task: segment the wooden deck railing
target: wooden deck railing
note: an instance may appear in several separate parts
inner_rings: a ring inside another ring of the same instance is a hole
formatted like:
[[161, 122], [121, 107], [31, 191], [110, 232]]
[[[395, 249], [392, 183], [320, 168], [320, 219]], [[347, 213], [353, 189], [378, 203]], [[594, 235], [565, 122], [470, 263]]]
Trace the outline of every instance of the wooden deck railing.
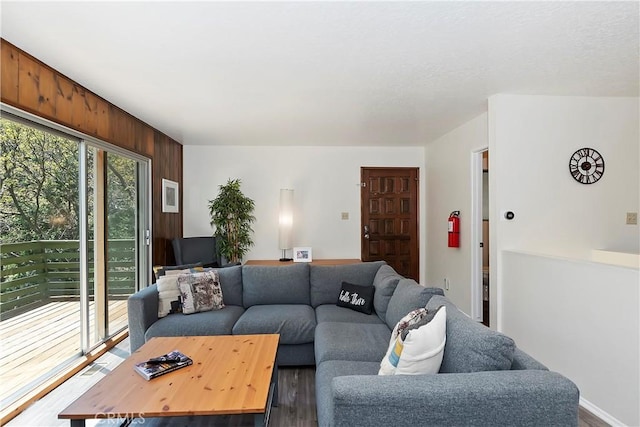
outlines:
[[[35, 241], [18, 243], [0, 244], [0, 318], [5, 319], [52, 300], [75, 298], [79, 297], [80, 281], [80, 268], [79, 240], [54, 241]], [[108, 244], [106, 273], [107, 291], [111, 298], [124, 297], [135, 291], [135, 269], [136, 261], [134, 240], [109, 240]], [[89, 295], [93, 294], [93, 242], [89, 242]]]

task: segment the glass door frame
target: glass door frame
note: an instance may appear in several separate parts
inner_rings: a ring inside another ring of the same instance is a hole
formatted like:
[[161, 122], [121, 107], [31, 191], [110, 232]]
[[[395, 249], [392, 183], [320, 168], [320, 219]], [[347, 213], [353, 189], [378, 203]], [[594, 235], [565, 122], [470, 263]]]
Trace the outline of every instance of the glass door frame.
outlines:
[[[1, 102], [0, 109], [3, 113], [38, 127], [44, 127], [47, 131], [60, 133], [70, 138], [78, 140], [79, 170], [79, 207], [80, 279], [80, 328], [81, 350], [84, 355], [102, 343], [91, 345], [90, 335], [91, 333], [89, 313], [89, 265], [88, 204], [87, 171], [88, 173], [87, 156], [90, 148], [94, 148], [129, 158], [137, 162], [137, 199], [138, 212], [136, 217], [137, 221], [136, 244], [136, 272], [134, 293], [147, 285], [150, 279], [152, 246], [152, 162], [150, 158], [127, 150], [30, 113], [21, 110]], [[109, 331], [109, 336], [112, 336], [120, 331]]]
[[[83, 138], [80, 142], [79, 156], [80, 164], [80, 189], [81, 205], [85, 210], [80, 216], [82, 222], [80, 236], [80, 251], [81, 261], [80, 266], [81, 288], [81, 348], [85, 354], [119, 331], [108, 331], [106, 336], [92, 342], [91, 337], [92, 332], [89, 305], [90, 300], [89, 287], [90, 268], [89, 255], [90, 248], [89, 243], [92, 238], [88, 233], [89, 227], [88, 221], [89, 217], [88, 207], [89, 203], [88, 174], [89, 170], [88, 161], [90, 150], [99, 150], [104, 152], [108, 155], [113, 154], [135, 161], [137, 166], [136, 178], [137, 190], [136, 240], [135, 245], [137, 255], [135, 259], [136, 272], [134, 292], [140, 290], [142, 284], [147, 282], [150, 269], [151, 243], [149, 238], [151, 231], [151, 160], [145, 157], [91, 138]], [[103, 313], [108, 316], [108, 307], [104, 307]], [[108, 306], [108, 299], [103, 299], [104, 304]], [[98, 284], [94, 281], [94, 293]], [[104, 241], [108, 241], [107, 236], [103, 236]], [[107, 319], [104, 319], [104, 325], [108, 324]], [[94, 301], [99, 301], [94, 295]]]

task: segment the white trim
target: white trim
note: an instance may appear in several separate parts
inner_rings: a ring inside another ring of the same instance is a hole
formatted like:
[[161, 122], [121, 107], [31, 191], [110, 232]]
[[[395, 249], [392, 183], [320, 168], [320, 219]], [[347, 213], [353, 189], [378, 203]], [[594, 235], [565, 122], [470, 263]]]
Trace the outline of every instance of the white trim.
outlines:
[[627, 425], [622, 422], [593, 404], [582, 397], [580, 397], [579, 401], [579, 405], [603, 421], [610, 425], [615, 427], [618, 426], [622, 427]]
[[483, 322], [483, 295], [482, 288], [483, 284], [482, 267], [482, 248], [479, 246], [482, 241], [482, 235], [483, 175], [483, 153], [488, 150], [488, 147], [483, 147], [472, 151], [470, 156], [471, 200], [471, 247], [470, 254], [471, 276], [470, 285], [471, 307], [471, 318], [476, 321]]
[[82, 354], [87, 354], [91, 346], [91, 340], [90, 319], [88, 287], [89, 264], [88, 243], [89, 239], [88, 230], [88, 190], [87, 179], [88, 173], [87, 156], [88, 150], [87, 143], [81, 140], [78, 145], [79, 175], [79, 211], [78, 215], [79, 225], [79, 276], [80, 283], [79, 287], [80, 299], [80, 328], [81, 348]]
[[139, 197], [140, 205], [144, 207], [144, 212], [140, 213], [144, 216], [144, 223], [139, 222], [140, 228], [141, 226], [139, 235], [141, 246], [140, 256], [137, 258], [140, 264], [139, 274], [137, 279], [136, 288], [136, 292], [151, 285], [153, 281], [152, 257], [153, 255], [153, 199], [152, 195], [153, 183], [152, 164], [151, 160], [147, 160], [143, 167], [145, 176], [143, 181], [144, 183], [144, 190], [140, 188], [140, 193]]

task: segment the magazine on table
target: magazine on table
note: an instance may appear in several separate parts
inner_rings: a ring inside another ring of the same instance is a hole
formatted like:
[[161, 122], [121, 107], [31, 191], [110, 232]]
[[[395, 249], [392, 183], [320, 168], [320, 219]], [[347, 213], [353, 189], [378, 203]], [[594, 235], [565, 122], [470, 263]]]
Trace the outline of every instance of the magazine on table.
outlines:
[[177, 350], [171, 352], [161, 356], [153, 358], [143, 362], [137, 363], [134, 367], [135, 371], [147, 380], [149, 380], [162, 375], [190, 365], [193, 363], [192, 359]]

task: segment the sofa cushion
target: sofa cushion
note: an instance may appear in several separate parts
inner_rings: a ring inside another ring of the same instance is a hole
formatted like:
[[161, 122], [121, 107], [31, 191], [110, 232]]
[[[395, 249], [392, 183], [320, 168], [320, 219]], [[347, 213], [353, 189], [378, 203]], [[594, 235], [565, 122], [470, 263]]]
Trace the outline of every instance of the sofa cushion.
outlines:
[[376, 261], [334, 266], [318, 265], [310, 265], [310, 292], [311, 304], [314, 308], [322, 304], [335, 304], [340, 292], [341, 286], [343, 281], [360, 285], [371, 285], [376, 274], [380, 267], [386, 263], [383, 261]]
[[154, 322], [145, 333], [145, 340], [155, 337], [184, 336], [231, 335], [233, 326], [245, 310], [241, 307], [237, 306], [226, 306], [224, 309], [192, 314], [188, 316], [180, 314], [171, 314]]
[[363, 286], [345, 282], [343, 282], [336, 305], [342, 307], [367, 314], [371, 314], [373, 309], [373, 300], [375, 288], [372, 286]]
[[[446, 337], [446, 306], [441, 306], [437, 310], [425, 311], [424, 315], [409, 320], [413, 322], [401, 330], [398, 326], [394, 329], [387, 352], [381, 363], [379, 375], [396, 375], [407, 374], [411, 375], [422, 374], [434, 374], [438, 373], [442, 362]], [[400, 325], [406, 319], [402, 319]]]
[[435, 309], [441, 305], [445, 305], [447, 309], [447, 337], [442, 364], [440, 369], [440, 373], [454, 373], [488, 371], [506, 370], [510, 369], [514, 355], [515, 345], [514, 341], [505, 335], [492, 330], [473, 320], [458, 310], [456, 306], [443, 296], [434, 296], [427, 304], [427, 310]]
[[398, 284], [389, 302], [385, 319], [387, 324], [390, 329], [394, 327], [406, 314], [418, 308], [424, 307], [433, 295], [443, 295], [442, 289], [438, 288], [428, 288], [420, 285], [412, 279], [401, 279]]
[[315, 332], [315, 350], [316, 364], [329, 360], [347, 360], [380, 362], [386, 351], [391, 333], [388, 327], [384, 324], [359, 324], [339, 322], [325, 322], [317, 325]]
[[297, 264], [284, 266], [243, 266], [242, 276], [243, 284], [243, 304], [245, 308], [257, 305], [282, 304], [310, 304], [309, 289], [309, 264]]
[[248, 308], [237, 321], [233, 328], [233, 335], [250, 334], [265, 334], [276, 333], [280, 334], [280, 344], [301, 344], [313, 342], [316, 323], [314, 310], [309, 305], [279, 304], [273, 304], [271, 305], [255, 305]]
[[383, 322], [386, 321], [386, 313], [389, 302], [396, 288], [398, 283], [403, 277], [398, 274], [390, 265], [384, 265], [379, 268], [374, 278], [373, 285], [375, 287], [374, 300], [374, 308], [376, 313]]
[[300, 344], [279, 344], [277, 352], [277, 362], [279, 366], [315, 366], [314, 343], [310, 343]]
[[381, 324], [383, 323], [375, 313], [367, 314], [359, 312], [332, 304], [319, 305], [315, 310], [317, 323], [326, 322], [338, 322], [361, 323], [366, 323]]
[[242, 294], [243, 290], [242, 275], [242, 266], [238, 265], [224, 268], [218, 268], [218, 273], [223, 296], [223, 301], [225, 305], [232, 305], [243, 306]]
[[182, 299], [182, 313], [189, 314], [213, 310], [218, 310], [224, 307], [222, 292], [219, 281], [219, 277], [216, 270], [197, 273], [187, 273], [178, 275], [178, 285]]

